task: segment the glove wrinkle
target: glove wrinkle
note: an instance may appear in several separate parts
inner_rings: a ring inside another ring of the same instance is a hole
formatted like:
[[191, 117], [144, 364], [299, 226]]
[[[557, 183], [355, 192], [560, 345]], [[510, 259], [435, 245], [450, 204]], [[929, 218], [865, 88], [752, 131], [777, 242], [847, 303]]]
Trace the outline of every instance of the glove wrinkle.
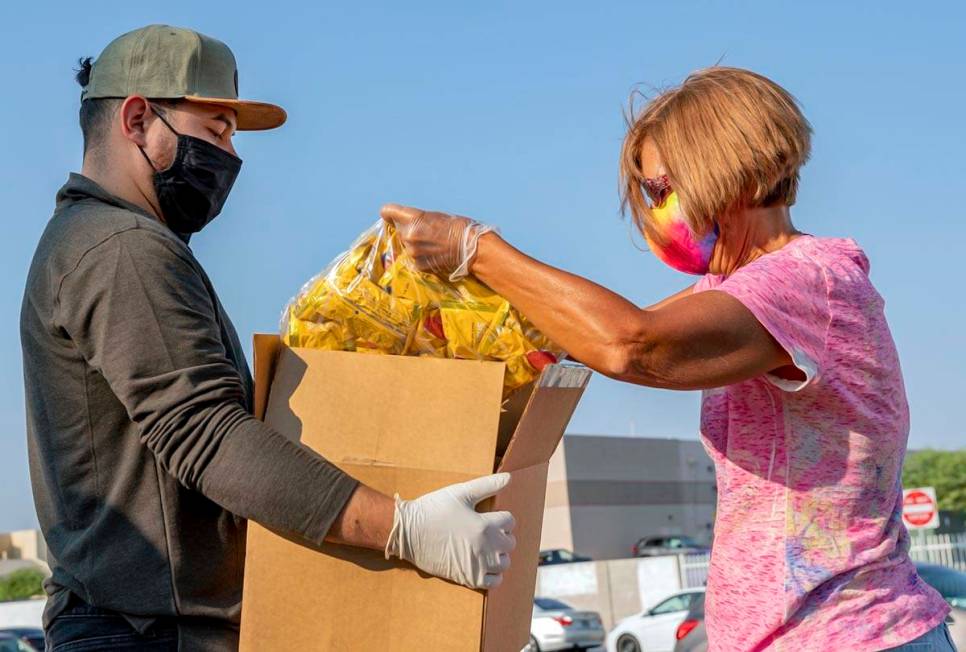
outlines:
[[503, 473], [445, 487], [410, 501], [395, 496], [395, 509], [392, 527], [385, 552], [387, 558], [394, 556], [409, 562], [425, 572], [477, 589], [488, 588], [499, 583], [502, 571], [507, 565], [501, 559], [512, 550], [514, 542], [507, 533], [513, 526], [512, 516], [506, 512], [481, 514], [475, 511], [476, 504], [502, 490], [509, 483], [510, 475]]

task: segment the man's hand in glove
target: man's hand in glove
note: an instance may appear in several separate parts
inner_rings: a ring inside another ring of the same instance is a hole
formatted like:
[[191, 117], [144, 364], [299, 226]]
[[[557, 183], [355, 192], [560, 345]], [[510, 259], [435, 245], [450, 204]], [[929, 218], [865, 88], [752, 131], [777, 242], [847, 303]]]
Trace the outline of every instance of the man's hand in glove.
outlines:
[[415, 264], [420, 270], [431, 272], [454, 281], [468, 275], [472, 262], [476, 255], [479, 237], [496, 229], [467, 218], [392, 204], [387, 204], [380, 209], [382, 218], [393, 223], [405, 248], [412, 257]]
[[474, 508], [481, 501], [498, 493], [510, 482], [509, 473], [500, 473], [445, 487], [410, 501], [395, 497], [395, 511], [392, 528], [385, 551], [386, 557], [395, 556], [410, 562], [425, 572], [474, 588], [492, 588], [502, 582], [502, 574], [510, 565], [509, 554], [516, 544], [512, 531], [515, 525], [513, 516], [508, 512], [477, 513]]

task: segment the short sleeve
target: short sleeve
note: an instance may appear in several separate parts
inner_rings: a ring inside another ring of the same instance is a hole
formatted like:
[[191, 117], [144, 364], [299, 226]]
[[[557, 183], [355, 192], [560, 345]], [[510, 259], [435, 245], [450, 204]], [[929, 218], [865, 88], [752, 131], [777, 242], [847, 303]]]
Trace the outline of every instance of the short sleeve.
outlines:
[[820, 377], [825, 365], [827, 335], [831, 318], [827, 274], [823, 265], [794, 242], [781, 250], [765, 256], [742, 268], [710, 289], [725, 292], [741, 302], [790, 356], [794, 365], [805, 374], [805, 381], [787, 380], [768, 374], [767, 379], [782, 390], [795, 392], [803, 389]]

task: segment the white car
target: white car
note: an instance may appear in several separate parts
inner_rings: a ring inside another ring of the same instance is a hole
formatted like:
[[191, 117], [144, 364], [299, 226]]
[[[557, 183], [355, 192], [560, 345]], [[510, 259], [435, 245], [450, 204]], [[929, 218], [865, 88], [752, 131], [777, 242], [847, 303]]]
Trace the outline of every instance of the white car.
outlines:
[[680, 591], [672, 594], [659, 602], [652, 608], [624, 619], [617, 624], [606, 637], [606, 648], [608, 652], [673, 652], [676, 642], [676, 630], [686, 617], [693, 597], [704, 593], [704, 588]]

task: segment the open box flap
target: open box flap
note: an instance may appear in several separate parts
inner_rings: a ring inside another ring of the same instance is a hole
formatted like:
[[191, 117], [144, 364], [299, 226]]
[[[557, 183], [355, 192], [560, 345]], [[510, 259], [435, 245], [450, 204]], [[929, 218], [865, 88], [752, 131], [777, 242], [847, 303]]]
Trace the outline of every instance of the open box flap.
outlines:
[[555, 364], [547, 366], [536, 383], [499, 466], [498, 471], [513, 471], [529, 467], [549, 460], [558, 444], [591, 376], [591, 370], [581, 366]]
[[548, 464], [544, 462], [533, 466], [512, 471], [512, 479], [510, 485], [493, 499], [492, 509], [497, 511], [508, 510], [516, 516], [516, 527], [514, 531], [518, 547], [511, 553], [511, 566], [504, 574], [502, 583], [488, 592], [485, 607], [483, 642], [482, 652], [502, 652], [519, 650], [525, 646], [528, 640], [537, 572], [537, 562], [524, 563], [520, 560], [536, 560], [539, 554], [548, 468]]
[[[502, 363], [425, 358], [281, 347], [276, 350], [274, 368], [260, 359], [256, 366], [262, 386], [256, 392], [261, 398], [270, 383], [264, 419], [285, 435], [304, 443], [336, 464], [345, 461], [393, 465], [402, 467], [466, 472], [482, 475], [492, 472], [502, 394], [504, 367]], [[271, 347], [263, 344], [261, 351], [271, 356]]]

